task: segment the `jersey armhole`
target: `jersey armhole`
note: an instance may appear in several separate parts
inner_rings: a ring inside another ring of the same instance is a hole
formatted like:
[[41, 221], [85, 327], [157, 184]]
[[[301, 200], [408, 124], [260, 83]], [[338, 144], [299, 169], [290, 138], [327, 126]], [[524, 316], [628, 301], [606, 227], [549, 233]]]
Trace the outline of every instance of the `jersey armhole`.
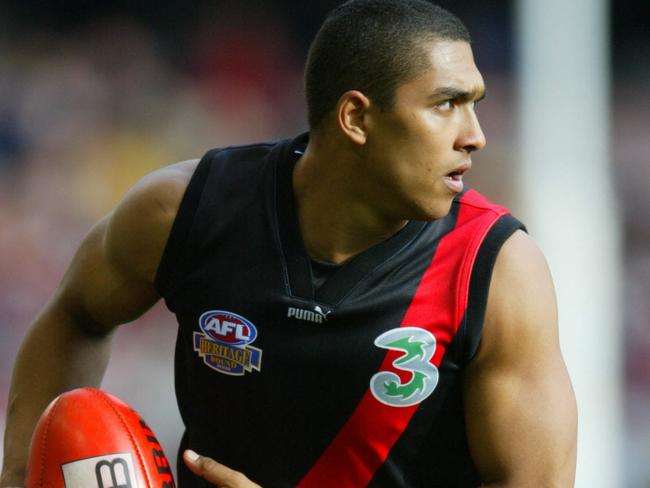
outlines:
[[198, 164], [189, 182], [182, 199], [162, 255], [157, 271], [154, 284], [159, 295], [166, 298], [170, 291], [170, 285], [182, 270], [182, 264], [187, 253], [187, 244], [194, 220], [208, 176], [214, 150], [208, 152]]
[[498, 219], [490, 229], [480, 247], [471, 273], [468, 302], [464, 327], [463, 365], [468, 364], [475, 355], [481, 339], [492, 272], [498, 254], [503, 244], [515, 231], [520, 229], [526, 231], [525, 225], [510, 214], [506, 214]]

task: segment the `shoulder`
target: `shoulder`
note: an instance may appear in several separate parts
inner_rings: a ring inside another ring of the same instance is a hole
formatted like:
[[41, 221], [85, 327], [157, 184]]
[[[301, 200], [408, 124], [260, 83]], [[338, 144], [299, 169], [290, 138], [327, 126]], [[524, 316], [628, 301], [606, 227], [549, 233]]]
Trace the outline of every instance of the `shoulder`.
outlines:
[[531, 237], [521, 230], [517, 230], [505, 241], [497, 257], [494, 268], [490, 292], [495, 298], [493, 305], [496, 310], [504, 314], [508, 310], [501, 310], [503, 304], [495, 300], [504, 300], [512, 305], [531, 305], [535, 303], [539, 303], [542, 299], [555, 301], [554, 292], [551, 294], [553, 286], [550, 270], [545, 257], [541, 250]]
[[[516, 230], [504, 243], [497, 256], [492, 275], [488, 297], [483, 335], [477, 356], [487, 355], [498, 350], [499, 356], [508, 351], [519, 356], [526, 353], [522, 348], [529, 347], [542, 352], [545, 345], [557, 344], [557, 309], [555, 292], [550, 270], [545, 257], [533, 239], [521, 230]], [[500, 356], [505, 360], [507, 356]]]
[[160, 259], [187, 186], [200, 160], [187, 160], [159, 169], [145, 176], [132, 187], [108, 217], [104, 238], [105, 256], [118, 267], [128, 269], [140, 279], [153, 282]]
[[200, 160], [187, 160], [159, 169], [145, 176], [132, 186], [112, 213], [111, 220], [111, 227], [118, 228], [122, 225], [136, 228], [142, 225], [152, 225], [168, 223], [174, 219], [187, 186]]
[[[496, 259], [494, 273], [496, 279], [521, 282], [522, 284], [530, 282], [529, 278], [534, 277], [548, 279], [550, 280], [550, 273], [546, 259], [539, 247], [529, 235], [521, 230], [517, 230], [505, 241]], [[498, 282], [496, 286], [503, 286], [504, 283]]]

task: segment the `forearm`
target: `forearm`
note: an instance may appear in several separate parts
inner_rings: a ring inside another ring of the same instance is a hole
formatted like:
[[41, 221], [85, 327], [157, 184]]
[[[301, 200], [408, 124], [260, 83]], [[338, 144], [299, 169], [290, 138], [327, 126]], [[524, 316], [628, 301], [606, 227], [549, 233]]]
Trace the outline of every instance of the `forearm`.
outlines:
[[32, 432], [39, 417], [50, 401], [62, 392], [81, 386], [99, 386], [109, 358], [111, 342], [111, 334], [99, 334], [91, 332], [92, 328], [82, 324], [70, 314], [51, 303], [40, 315], [29, 330], [21, 346], [15, 363], [11, 388], [9, 397], [4, 445], [4, 462], [0, 486], [22, 486]]

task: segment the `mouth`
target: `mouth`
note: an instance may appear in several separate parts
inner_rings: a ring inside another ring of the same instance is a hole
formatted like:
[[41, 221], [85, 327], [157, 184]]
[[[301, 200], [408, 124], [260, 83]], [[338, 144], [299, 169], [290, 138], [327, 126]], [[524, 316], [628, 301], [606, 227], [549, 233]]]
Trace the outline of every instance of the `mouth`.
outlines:
[[464, 185], [462, 180], [463, 176], [471, 167], [471, 163], [466, 163], [451, 171], [443, 177], [445, 184], [455, 193], [459, 193], [463, 191]]

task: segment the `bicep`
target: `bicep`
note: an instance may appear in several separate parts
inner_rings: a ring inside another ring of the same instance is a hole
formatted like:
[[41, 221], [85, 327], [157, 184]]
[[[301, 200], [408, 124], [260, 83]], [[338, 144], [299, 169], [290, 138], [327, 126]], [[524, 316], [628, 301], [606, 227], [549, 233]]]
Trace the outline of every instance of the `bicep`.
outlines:
[[136, 319], [156, 302], [159, 297], [154, 285], [156, 272], [180, 202], [197, 161], [191, 160], [167, 167], [148, 175], [131, 188], [122, 201], [110, 214], [91, 229], [78, 250], [54, 298], [54, 305], [96, 332], [107, 332], [117, 325]]
[[122, 264], [116, 262], [112, 254], [112, 248], [115, 244], [108, 241], [107, 235], [112, 215], [100, 221], [90, 230], [77, 251], [54, 297], [54, 305], [77, 319], [79, 323], [98, 333], [108, 332], [115, 326], [135, 319], [155, 303], [158, 298], [152, 283], [138, 276]]
[[495, 482], [497, 486], [572, 486], [575, 466], [576, 418], [575, 399], [569, 378], [559, 347], [555, 295], [549, 270], [541, 253], [525, 234], [517, 231], [503, 246], [496, 263], [491, 283], [482, 342], [475, 358], [467, 369], [464, 382], [468, 438], [473, 458], [485, 482]]

